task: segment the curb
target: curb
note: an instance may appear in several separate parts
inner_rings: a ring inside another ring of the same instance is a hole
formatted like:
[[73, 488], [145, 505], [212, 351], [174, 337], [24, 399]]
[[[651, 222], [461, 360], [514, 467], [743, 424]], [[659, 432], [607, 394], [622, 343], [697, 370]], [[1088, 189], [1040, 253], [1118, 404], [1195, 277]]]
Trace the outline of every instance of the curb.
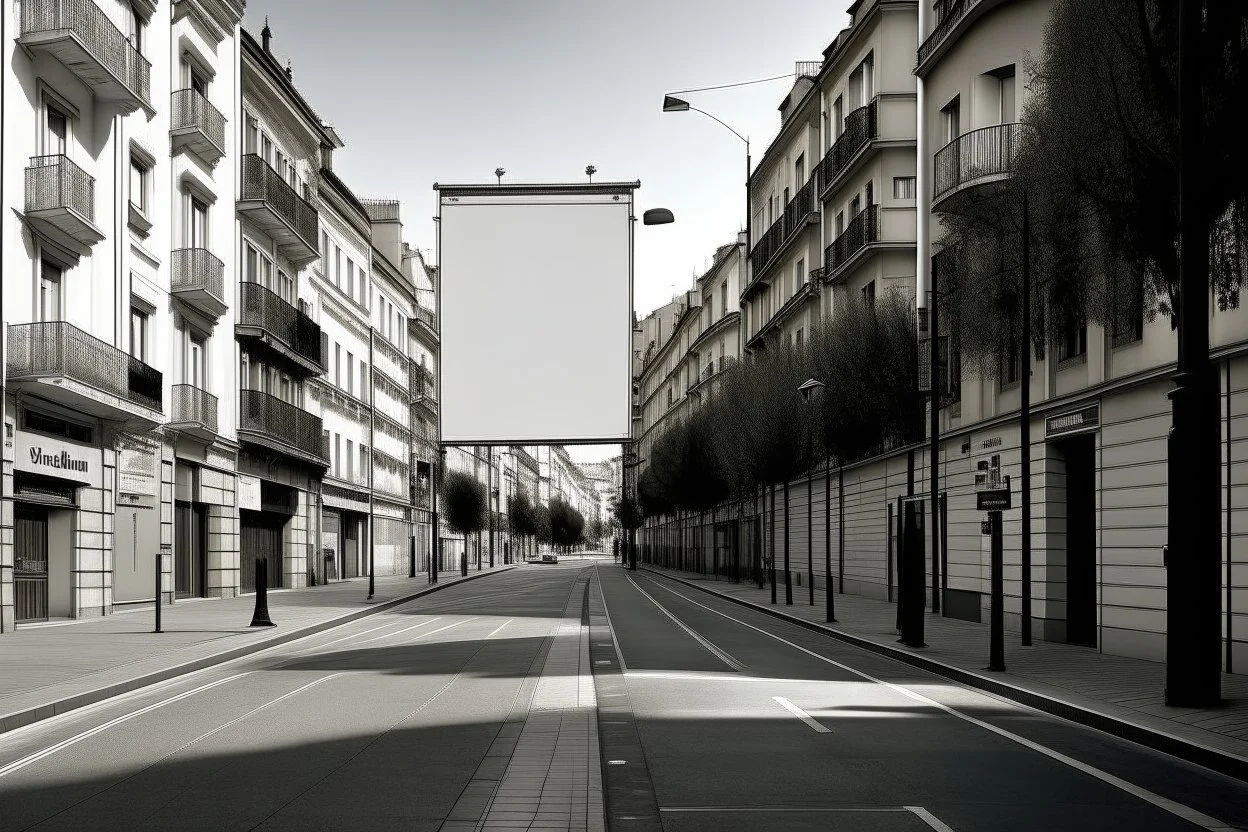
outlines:
[[488, 572], [472, 574], [450, 583], [436, 583], [418, 591], [373, 606], [277, 635], [273, 637], [173, 666], [62, 699], [0, 716], [0, 735], [113, 697], [252, 654], [337, 627], [453, 586], [515, 569], [515, 564]]
[[723, 593], [695, 582], [639, 565], [639, 570], [676, 582], [866, 650], [1064, 719], [1111, 734], [1248, 783], [1248, 759], [1157, 730], [1124, 720], [931, 659], [909, 651], [882, 644], [791, 615], [775, 609]]

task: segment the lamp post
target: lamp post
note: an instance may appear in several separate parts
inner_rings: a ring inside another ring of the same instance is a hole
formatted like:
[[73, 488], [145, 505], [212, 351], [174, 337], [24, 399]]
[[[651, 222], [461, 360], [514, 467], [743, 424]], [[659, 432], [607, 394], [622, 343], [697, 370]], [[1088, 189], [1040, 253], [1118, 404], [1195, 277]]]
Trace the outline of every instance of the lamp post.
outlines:
[[[825, 577], [826, 621], [830, 623], [836, 623], [834, 595], [834, 587], [830, 547], [831, 540], [830, 523], [825, 520]], [[799, 386], [798, 390], [802, 395], [804, 403], [809, 404], [812, 396], [818, 391], [826, 391], [826, 384], [812, 377]], [[830, 472], [830, 457], [825, 455], [825, 518], [829, 517], [831, 477]], [[811, 586], [811, 604], [813, 605], [814, 590], [812, 577]], [[813, 547], [809, 547], [809, 557], [813, 560]], [[808, 505], [808, 524], [810, 521], [810, 511]], [[810, 488], [808, 483], [808, 501]]]

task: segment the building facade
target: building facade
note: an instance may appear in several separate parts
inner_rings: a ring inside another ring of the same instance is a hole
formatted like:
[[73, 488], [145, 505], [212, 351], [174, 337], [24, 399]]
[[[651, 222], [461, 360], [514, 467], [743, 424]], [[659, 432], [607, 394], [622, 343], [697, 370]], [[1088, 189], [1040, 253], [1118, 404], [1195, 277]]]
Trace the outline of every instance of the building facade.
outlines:
[[9, 5], [3, 69], [10, 81], [3, 104], [4, 142], [3, 241], [4, 399], [3, 509], [0, 513], [0, 632], [11, 632], [18, 622], [105, 615], [124, 605], [163, 595], [231, 595], [232, 514], [236, 444], [232, 424], [218, 418], [219, 406], [232, 407], [232, 355], [226, 292], [235, 182], [227, 157], [237, 156], [222, 114], [236, 109], [238, 29], [243, 3], [224, 0], [178, 1], [167, 11], [149, 0], [70, 4], [53, 0], [24, 0]]

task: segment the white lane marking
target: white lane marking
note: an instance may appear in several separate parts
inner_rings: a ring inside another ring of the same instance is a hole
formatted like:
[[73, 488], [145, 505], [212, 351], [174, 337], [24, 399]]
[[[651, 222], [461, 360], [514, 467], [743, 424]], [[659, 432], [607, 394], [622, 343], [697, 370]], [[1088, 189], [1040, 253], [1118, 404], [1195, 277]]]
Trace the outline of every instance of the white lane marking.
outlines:
[[739, 683], [749, 684], [753, 683], [795, 685], [826, 685], [828, 680], [745, 676], [715, 671], [701, 672], [692, 671], [678, 672], [643, 670], [628, 671], [629, 677], [660, 681], [689, 681]]
[[425, 626], [434, 622], [440, 620], [440, 616], [436, 616], [426, 621], [390, 633], [386, 633], [366, 640], [353, 645], [356, 647], [379, 640], [396, 636], [414, 629]]
[[616, 636], [615, 629], [612, 622], [605, 596], [606, 594], [597, 565], [594, 566], [595, 573], [598, 583], [598, 589], [603, 605], [604, 613], [622, 674], [627, 673], [628, 669], [621, 649]]
[[396, 624], [401, 623], [401, 621], [391, 621], [371, 628], [358, 633], [352, 633], [322, 644], [306, 646], [300, 649], [299, 655], [309, 652], [322, 650], [325, 648], [349, 639], [356, 638]]
[[265, 703], [199, 736], [161, 758], [161, 761], [175, 755], [200, 742], [269, 707], [294, 696], [314, 686], [345, 674], [345, 672], [338, 672], [315, 680]]
[[919, 807], [780, 807], [725, 806], [721, 807], [660, 807], [659, 812], [678, 813], [715, 813], [738, 812], [773, 813], [903, 813]]
[[505, 628], [505, 627], [515, 619], [509, 619], [500, 625], [488, 635], [486, 636], [486, 640], [492, 639], [495, 635]]
[[250, 674], [247, 672], [221, 679], [182, 693], [113, 719], [100, 725], [61, 741], [49, 747], [12, 762], [0, 768], [0, 779], [8, 775], [115, 726], [173, 703]]
[[801, 720], [818, 733], [833, 733], [830, 729], [820, 723], [799, 707], [786, 698], [779, 696], [774, 696], [772, 700]]
[[924, 808], [919, 806], [906, 806], [904, 808], [923, 820], [928, 826], [937, 832], [955, 832], [952, 828], [937, 818], [930, 812]]
[[631, 576], [626, 573], [625, 577], [635, 589], [654, 604], [659, 610], [708, 651], [736, 671], [744, 670], [746, 666], [716, 646], [682, 622], [635, 582]]
[[[655, 584], [689, 602], [787, 645], [799, 651], [858, 676], [891, 689], [900, 694], [938, 709], [1039, 753], [1097, 779], [1211, 832], [1231, 832], [1234, 827], [1189, 807], [1154, 793], [1120, 778], [1028, 739], [974, 717], [902, 686], [878, 679], [866, 673], [828, 658], [767, 631], [722, 612], [708, 607], [656, 581]], [[1035, 710], [1014, 704], [1018, 711], [1027, 712]]]

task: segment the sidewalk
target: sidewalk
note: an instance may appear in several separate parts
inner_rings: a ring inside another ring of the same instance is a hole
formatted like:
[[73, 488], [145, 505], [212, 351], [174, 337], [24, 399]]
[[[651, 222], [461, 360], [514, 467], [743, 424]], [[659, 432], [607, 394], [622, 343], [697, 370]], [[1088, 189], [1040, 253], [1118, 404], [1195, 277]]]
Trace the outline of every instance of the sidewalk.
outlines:
[[153, 606], [97, 618], [48, 625], [23, 627], [0, 638], [0, 733], [136, 689], [252, 653], [388, 609], [414, 597], [460, 582], [515, 568], [501, 566], [460, 577], [458, 572], [440, 574], [438, 584], [428, 585], [427, 575], [376, 578], [374, 600], [367, 601], [368, 578], [358, 578], [305, 589], [271, 591], [267, 602], [274, 627], [249, 628], [255, 601], [251, 594], [229, 599], [186, 599], [162, 607], [162, 634], [153, 633]]
[[1032, 647], [1020, 647], [1018, 634], [1006, 631], [1006, 672], [988, 672], [989, 626], [927, 614], [925, 620], [926, 648], [916, 650], [897, 644], [896, 607], [888, 602], [845, 594], [835, 595], [836, 625], [825, 624], [824, 591], [817, 591], [815, 607], [810, 606], [806, 587], [794, 587], [794, 605], [784, 606], [782, 585], [777, 606], [770, 603], [770, 589], [640, 564], [639, 568], [668, 576], [747, 605], [754, 605], [846, 641], [963, 683], [1030, 706], [1123, 737], [1248, 781], [1248, 675], [1222, 675], [1223, 707], [1209, 709], [1175, 708], [1163, 704], [1164, 664], [1104, 654], [1085, 647], [1035, 640]]

